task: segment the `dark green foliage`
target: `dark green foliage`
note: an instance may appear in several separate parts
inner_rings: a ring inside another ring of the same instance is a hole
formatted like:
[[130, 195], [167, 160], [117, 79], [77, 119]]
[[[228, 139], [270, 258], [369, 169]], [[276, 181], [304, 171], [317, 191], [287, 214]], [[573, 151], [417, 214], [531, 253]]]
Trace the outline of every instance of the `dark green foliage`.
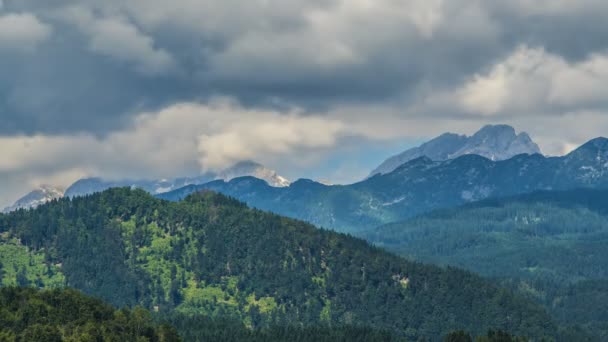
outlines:
[[[274, 326], [363, 325], [385, 330], [413, 339], [428, 337], [437, 339], [452, 330], [461, 329], [479, 333], [491, 328], [500, 328], [519, 334], [536, 337], [556, 334], [556, 327], [542, 309], [530, 301], [498, 288], [470, 273], [451, 268], [445, 269], [407, 261], [371, 246], [361, 240], [316, 228], [308, 224], [248, 208], [240, 202], [214, 193], [197, 193], [180, 202], [174, 203], [156, 199], [142, 191], [114, 189], [85, 198], [63, 199], [30, 211], [20, 211], [0, 217], [0, 232], [5, 240], [18, 239], [24, 251], [42, 254], [35, 263], [57, 268], [65, 278], [67, 284], [116, 305], [137, 304], [164, 314], [179, 313], [192, 317], [200, 315], [238, 320], [249, 328], [266, 328]], [[54, 284], [48, 278], [40, 277], [40, 285]]]
[[[526, 342], [529, 340], [527, 338], [514, 336], [506, 332], [499, 330], [497, 331], [493, 330], [489, 330], [487, 334], [483, 336], [479, 336], [475, 338], [475, 342]], [[464, 331], [460, 330], [461, 331], [455, 331], [445, 336], [443, 342], [473, 342], [473, 339], [470, 334]]]
[[464, 331], [460, 330], [461, 331], [456, 331], [449, 334], [444, 338], [444, 342], [473, 342], [472, 338], [470, 334]]
[[214, 320], [203, 316], [193, 317], [178, 315], [169, 320], [179, 330], [184, 340], [192, 342], [204, 342], [208, 341], [221, 342], [231, 342], [235, 341], [250, 342], [363, 342], [405, 342], [404, 338], [397, 337], [388, 332], [363, 327], [345, 326], [333, 327], [323, 326], [301, 327], [288, 326], [284, 327], [273, 327], [253, 330], [245, 327], [242, 323], [228, 320]]
[[175, 329], [165, 325], [158, 328], [149, 312], [141, 308], [117, 310], [99, 300], [84, 296], [79, 292], [71, 289], [37, 291], [30, 288], [22, 288], [6, 287], [0, 289], [0, 341], [38, 341], [42, 342], [81, 341], [149, 341], [167, 342], [180, 341]]
[[514, 336], [506, 332], [499, 330], [498, 331], [490, 330], [486, 336], [480, 336], [475, 339], [476, 342], [527, 342], [528, 340], [527, 338]]
[[608, 249], [608, 190], [574, 190], [565, 192], [545, 191], [511, 198], [487, 200], [457, 208], [437, 211], [403, 222], [384, 226], [363, 235], [369, 240], [399, 254], [422, 261], [462, 267], [498, 280], [503, 286], [511, 288], [543, 304], [564, 325], [579, 325], [599, 335], [596, 340], [603, 341], [608, 334]]

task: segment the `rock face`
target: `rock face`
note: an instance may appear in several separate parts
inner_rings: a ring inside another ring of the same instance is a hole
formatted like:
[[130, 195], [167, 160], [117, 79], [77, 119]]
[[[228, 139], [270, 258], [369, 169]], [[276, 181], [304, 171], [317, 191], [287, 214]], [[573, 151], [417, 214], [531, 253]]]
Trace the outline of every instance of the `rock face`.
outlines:
[[239, 199], [257, 208], [308, 221], [323, 227], [350, 233], [405, 219], [439, 208], [444, 208], [493, 197], [511, 196], [541, 190], [568, 190], [582, 187], [608, 189], [608, 139], [598, 137], [563, 157], [545, 157], [539, 154], [520, 154], [508, 160], [495, 160], [469, 153], [451, 160], [437, 161], [422, 157], [409, 161], [388, 174], [379, 174], [355, 184], [343, 186], [328, 186], [308, 180], [299, 180], [287, 187], [279, 188], [270, 186], [263, 181], [252, 178], [238, 178], [228, 182], [216, 181], [201, 185], [188, 187], [158, 196], [170, 200], [178, 200], [195, 191], [205, 189], [216, 191]]
[[33, 208], [64, 196], [63, 190], [50, 186], [45, 185], [29, 193], [20, 199], [16, 201], [13, 205], [4, 209], [3, 212], [10, 212], [21, 209], [28, 209]]
[[393, 171], [405, 163], [414, 159], [422, 157], [427, 157], [434, 161], [442, 161], [459, 157], [463, 155], [472, 154], [479, 155], [494, 161], [509, 159], [519, 154], [530, 154], [541, 153], [537, 144], [532, 141], [528, 134], [524, 132], [517, 135], [513, 127], [506, 125], [487, 125], [470, 137], [450, 133], [446, 133], [419, 146], [408, 150], [385, 161], [381, 165], [371, 172], [370, 177], [379, 174], [386, 174]]

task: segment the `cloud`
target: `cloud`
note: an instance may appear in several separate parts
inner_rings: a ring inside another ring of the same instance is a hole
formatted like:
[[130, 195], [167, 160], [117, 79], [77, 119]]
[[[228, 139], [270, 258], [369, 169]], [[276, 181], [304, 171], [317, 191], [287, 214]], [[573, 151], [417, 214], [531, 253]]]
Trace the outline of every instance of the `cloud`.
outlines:
[[333, 147], [346, 127], [341, 123], [323, 116], [298, 116], [294, 110], [286, 113], [269, 110], [250, 110], [228, 99], [218, 99], [207, 105], [189, 102], [169, 106], [157, 112], [145, 112], [138, 115], [132, 127], [101, 137], [85, 134], [50, 136], [41, 135], [29, 136], [0, 136], [0, 144], [3, 150], [3, 157], [0, 161], [0, 186], [20, 175], [26, 178], [18, 189], [23, 193], [36, 182], [49, 183], [53, 180], [61, 182], [57, 185], [65, 186], [85, 175], [118, 179], [125, 178], [159, 178], [198, 174], [204, 169], [220, 170], [236, 161], [250, 158], [265, 162], [281, 159], [285, 162], [301, 162], [306, 150], [310, 155], [320, 150]]
[[[4, 132], [63, 134], [74, 130], [103, 135], [122, 128], [142, 111], [155, 111], [179, 102], [206, 102], [219, 95], [236, 98], [243, 106], [257, 109], [298, 107], [304, 112], [331, 112], [334, 108], [355, 105], [403, 108], [403, 116], [424, 114], [430, 117], [447, 115], [444, 107], [429, 103], [429, 99], [437, 100], [437, 94], [449, 94], [476, 75], [491, 83], [485, 84], [500, 92], [500, 78], [486, 78], [490, 70], [523, 46], [540, 49], [569, 65], [574, 65], [608, 49], [608, 32], [603, 15], [607, 5], [599, 0], [524, 1], [432, 0], [353, 0], [254, 0], [250, 1], [136, 0], [60, 0], [48, 3], [31, 0], [21, 0], [5, 4], [8, 10], [18, 13], [31, 13], [53, 27], [52, 41], [41, 54], [33, 54], [26, 60], [15, 59], [8, 61], [0, 74], [0, 87], [5, 90], [0, 97], [0, 106], [6, 114]], [[476, 100], [472, 91], [468, 106], [481, 108], [481, 112], [499, 111], [500, 93], [491, 94], [497, 98]], [[469, 113], [459, 111], [449, 114], [466, 117]]]
[[340, 135], [345, 133], [346, 127], [342, 122], [325, 117], [317, 116], [302, 116], [292, 113], [286, 115], [274, 112], [256, 113], [250, 113], [235, 112], [232, 108], [228, 108], [228, 112], [224, 111], [226, 121], [225, 126], [217, 132], [202, 134], [199, 138], [200, 163], [203, 168], [220, 169], [242, 160], [257, 160], [264, 156], [267, 159], [280, 158], [290, 160], [298, 159], [297, 155], [305, 154], [304, 150], [313, 151], [317, 149], [334, 147]]
[[527, 0], [514, 0], [502, 3], [498, 6], [503, 6], [518, 13], [518, 14], [526, 16], [551, 15], [559, 15], [570, 14], [578, 12], [588, 13], [599, 8], [608, 8], [608, 6], [605, 1], [599, 0], [537, 0], [533, 1]]
[[146, 74], [161, 74], [170, 71], [175, 65], [173, 58], [167, 51], [155, 47], [153, 38], [143, 33], [125, 17], [120, 15], [97, 17], [94, 13], [85, 7], [71, 7], [63, 13], [64, 18], [75, 24], [79, 29], [89, 37], [89, 47], [91, 51], [105, 55], [127, 63], [132, 63], [139, 72]]
[[[36, 16], [29, 13], [11, 13], [0, 15], [0, 53], [5, 49], [23, 51], [32, 51], [42, 42], [49, 38], [52, 32], [52, 28], [47, 24], [40, 21]], [[3, 8], [0, 2], [0, 10]]]
[[541, 48], [531, 48], [522, 46], [504, 60], [492, 67], [490, 71], [484, 74], [477, 74], [462, 87], [458, 93], [461, 104], [466, 111], [488, 115], [506, 113], [523, 115], [537, 113], [558, 114], [570, 111], [600, 109], [608, 104], [608, 55], [601, 53], [592, 54], [588, 59], [573, 63], [568, 62], [564, 58], [547, 52]]

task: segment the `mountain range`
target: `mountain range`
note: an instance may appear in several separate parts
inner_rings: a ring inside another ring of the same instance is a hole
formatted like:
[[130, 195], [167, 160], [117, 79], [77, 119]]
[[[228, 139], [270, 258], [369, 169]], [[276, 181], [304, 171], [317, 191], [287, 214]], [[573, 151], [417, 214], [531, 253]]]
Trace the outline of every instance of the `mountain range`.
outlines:
[[20, 209], [36, 208], [39, 205], [64, 196], [71, 197], [84, 196], [103, 191], [110, 188], [123, 187], [129, 187], [142, 189], [152, 194], [158, 194], [167, 192], [190, 185], [203, 184], [218, 179], [230, 180], [238, 177], [251, 176], [263, 180], [273, 187], [284, 187], [290, 184], [289, 180], [277, 174], [277, 172], [253, 161], [242, 161], [218, 173], [208, 172], [196, 177], [184, 177], [167, 180], [168, 179], [156, 180], [117, 180], [115, 181], [107, 180], [97, 177], [80, 179], [68, 187], [65, 191], [51, 186], [43, 186], [27, 194], [15, 202], [15, 204], [9, 207], [4, 209], [4, 213]]
[[[492, 160], [477, 154], [465, 154], [454, 159], [436, 160], [423, 156], [409, 161], [387, 174], [378, 174], [355, 184], [345, 185], [325, 185], [311, 180], [301, 179], [291, 184], [275, 172], [253, 162], [242, 162], [216, 175], [209, 174], [198, 177], [146, 182], [139, 181], [108, 182], [98, 178], [80, 180], [66, 190], [65, 196], [72, 197], [102, 191], [108, 188], [125, 186], [140, 188], [161, 198], [176, 201], [184, 198], [191, 193], [204, 189], [212, 190], [232, 196], [256, 208], [307, 221], [319, 226], [345, 232], [355, 232], [398, 221], [439, 208], [450, 207], [491, 197], [507, 196], [549, 189], [563, 190], [584, 187], [602, 188], [608, 186], [608, 139], [598, 137], [563, 157], [546, 157], [540, 154], [523, 153], [506, 160]], [[486, 126], [466, 141], [487, 142], [478, 146], [477, 152], [483, 150], [479, 146], [515, 146], [514, 141], [528, 141], [526, 133], [515, 135], [514, 129], [507, 126]], [[509, 139], [490, 139], [491, 133]], [[27, 207], [27, 201], [20, 201], [20, 207]], [[494, 156], [501, 155], [497, 149]], [[252, 176], [236, 177], [243, 174]], [[232, 179], [227, 181], [219, 178]]]
[[506, 160], [494, 161], [478, 155], [467, 155], [444, 161], [434, 161], [427, 157], [421, 157], [408, 162], [388, 174], [379, 174], [356, 184], [328, 186], [309, 180], [298, 180], [288, 187], [280, 188], [270, 187], [264, 182], [251, 177], [236, 178], [229, 182], [216, 181], [200, 185], [192, 185], [170, 192], [158, 195], [161, 199], [180, 200], [192, 192], [207, 189], [233, 196], [257, 208], [308, 221], [319, 226], [345, 232], [354, 232], [401, 220], [439, 208], [454, 206], [487, 198], [513, 195], [548, 189], [561, 190], [585, 187], [608, 188], [608, 138], [596, 138], [563, 157], [548, 157], [538, 154], [522, 154]]
[[386, 174], [392, 172], [400, 166], [412, 160], [422, 157], [426, 157], [434, 161], [443, 161], [456, 158], [463, 155], [472, 154], [479, 155], [495, 161], [508, 159], [520, 154], [540, 154], [541, 150], [525, 131], [517, 134], [512, 126], [504, 125], [487, 125], [471, 136], [448, 133], [443, 134], [419, 146], [407, 150], [388, 159], [370, 173], [370, 177], [379, 174]]
[[[535, 154], [540, 153], [540, 149], [525, 132], [515, 135], [515, 129], [507, 125], [487, 125], [470, 137], [449, 133], [444, 134], [418, 147], [406, 151], [389, 159], [370, 174], [372, 175], [389, 173], [408, 161], [424, 156], [436, 161], [451, 159], [466, 154], [475, 154], [487, 157], [492, 160], [504, 160], [521, 153]], [[286, 187], [290, 185], [290, 181], [279, 175], [273, 170], [253, 161], [241, 161], [232, 166], [217, 173], [207, 172], [199, 176], [157, 180], [106, 180], [100, 177], [80, 179], [65, 190], [65, 196], [71, 197], [87, 195], [114, 187], [134, 187], [143, 189], [152, 194], [158, 194], [172, 191], [190, 185], [197, 185], [220, 179], [228, 181], [238, 177], [251, 176], [266, 181], [271, 187]], [[45, 186], [33, 191], [17, 201], [13, 206], [6, 208], [5, 212], [23, 208], [30, 208], [59, 197], [60, 190], [49, 186]]]

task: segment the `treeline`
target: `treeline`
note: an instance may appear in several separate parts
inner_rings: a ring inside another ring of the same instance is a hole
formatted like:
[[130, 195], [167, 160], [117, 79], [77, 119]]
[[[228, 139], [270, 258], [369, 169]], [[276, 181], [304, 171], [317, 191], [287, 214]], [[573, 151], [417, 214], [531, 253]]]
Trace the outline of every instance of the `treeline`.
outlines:
[[[196, 342], [385, 342], [406, 342], [405, 338], [397, 336], [391, 332], [356, 326], [340, 326], [332, 327], [325, 325], [306, 327], [287, 326], [252, 329], [237, 321], [226, 319], [214, 319], [202, 316], [193, 317], [188, 315], [174, 314], [169, 317], [152, 313], [140, 307], [129, 309], [125, 308], [118, 310], [100, 300], [86, 296], [75, 290], [69, 289], [37, 290], [30, 288], [5, 287], [0, 289], [0, 342], [38, 342], [71, 341], [75, 342], [102, 341], [171, 342], [183, 341]], [[528, 342], [525, 338], [515, 337], [505, 332], [490, 330], [487, 335], [475, 338], [475, 342]], [[471, 335], [461, 330], [448, 334], [443, 340], [447, 342], [473, 342]]]
[[88, 297], [75, 290], [67, 289], [59, 289], [40, 291], [28, 288], [5, 287], [0, 289], [0, 341], [7, 342], [42, 342], [71, 341], [75, 342], [98, 341], [176, 342], [181, 340], [174, 328], [166, 324], [156, 324], [149, 312], [142, 308], [129, 309], [125, 308], [118, 310], [100, 300]]
[[376, 342], [406, 342], [405, 338], [399, 337], [392, 333], [367, 327], [347, 326], [339, 326], [333, 327], [322, 325], [304, 327], [288, 326], [274, 326], [266, 328], [252, 329], [246, 327], [242, 322], [225, 319], [214, 319], [202, 316], [195, 317], [177, 314], [168, 319], [170, 323], [176, 327], [185, 341], [198, 342], [212, 341], [217, 342], [231, 342], [235, 341], [250, 342]]

